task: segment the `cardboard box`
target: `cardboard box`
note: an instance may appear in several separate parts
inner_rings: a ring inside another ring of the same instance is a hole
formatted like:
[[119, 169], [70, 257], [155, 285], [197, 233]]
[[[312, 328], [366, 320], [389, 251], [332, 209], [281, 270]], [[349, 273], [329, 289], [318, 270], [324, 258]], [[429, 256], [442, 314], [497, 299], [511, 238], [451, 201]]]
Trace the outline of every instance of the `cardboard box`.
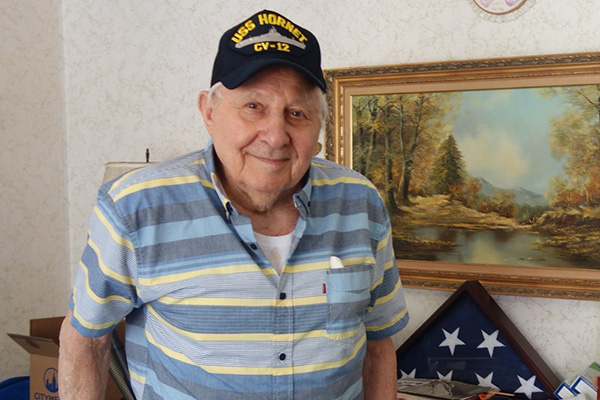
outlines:
[[[64, 317], [56, 317], [52, 318], [34, 319], [30, 321], [30, 335], [8, 334], [11, 338], [27, 351], [30, 355], [30, 400], [59, 400], [58, 373], [58, 369], [59, 333]], [[123, 396], [111, 376], [109, 374], [105, 399], [108, 400], [121, 400]], [[124, 338], [124, 323], [117, 328], [120, 337]]]

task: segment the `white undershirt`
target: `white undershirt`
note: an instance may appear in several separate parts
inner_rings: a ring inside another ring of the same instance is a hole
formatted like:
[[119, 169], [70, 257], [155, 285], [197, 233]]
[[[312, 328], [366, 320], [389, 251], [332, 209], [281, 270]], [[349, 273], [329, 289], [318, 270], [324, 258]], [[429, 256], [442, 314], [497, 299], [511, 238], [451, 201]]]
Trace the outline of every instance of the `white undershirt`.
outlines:
[[256, 238], [259, 245], [270, 262], [279, 275], [281, 273], [290, 250], [293, 237], [293, 232], [282, 236], [270, 236], [264, 235], [254, 232]]

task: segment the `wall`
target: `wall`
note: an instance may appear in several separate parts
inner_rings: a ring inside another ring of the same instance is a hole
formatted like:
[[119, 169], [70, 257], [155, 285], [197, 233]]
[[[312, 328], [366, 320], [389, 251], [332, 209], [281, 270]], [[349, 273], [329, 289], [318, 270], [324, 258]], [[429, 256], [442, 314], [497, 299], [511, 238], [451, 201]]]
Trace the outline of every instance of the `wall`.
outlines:
[[[150, 148], [152, 160], [160, 160], [204, 146], [207, 137], [195, 107], [197, 92], [208, 85], [217, 42], [222, 32], [261, 8], [273, 8], [312, 30], [321, 41], [324, 68], [574, 52], [598, 51], [600, 9], [594, 0], [572, 0], [568, 2], [529, 0], [533, 7], [514, 21], [498, 23], [480, 17], [469, 0], [433, 1], [385, 0], [370, 2], [354, 0], [307, 1], [265, 0], [258, 7], [256, 1], [132, 0], [62, 0], [62, 16], [64, 55], [65, 136], [67, 157], [68, 206], [70, 265], [74, 269], [84, 244], [88, 215], [94, 202], [95, 192], [107, 161], [143, 161], [145, 149]], [[496, 297], [499, 303], [559, 375], [569, 378], [595, 359], [600, 361], [600, 303], [530, 298]], [[395, 339], [399, 343], [420, 325], [450, 294], [446, 292], [407, 290], [407, 298], [413, 317], [409, 327]]]
[[4, 332], [29, 333], [29, 319], [63, 313], [70, 280], [68, 245], [68, 228], [65, 144], [63, 112], [62, 61], [62, 43], [59, 0], [48, 0], [41, 2], [34, 0], [1, 0], [0, 5], [0, 113], [0, 231], [0, 327], [0, 381], [11, 376], [28, 374], [28, 358], [25, 352], [7, 336]]

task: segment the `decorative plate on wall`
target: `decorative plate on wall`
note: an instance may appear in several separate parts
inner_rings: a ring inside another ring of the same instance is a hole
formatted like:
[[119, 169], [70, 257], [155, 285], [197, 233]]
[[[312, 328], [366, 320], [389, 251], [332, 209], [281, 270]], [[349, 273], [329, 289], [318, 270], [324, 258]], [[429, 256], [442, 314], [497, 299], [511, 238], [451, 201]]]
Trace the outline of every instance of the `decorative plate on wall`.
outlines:
[[534, 0], [472, 0], [473, 3], [479, 11], [483, 11], [479, 15], [495, 21], [505, 21], [514, 19], [521, 15], [533, 5]]
[[498, 15], [510, 13], [520, 8], [527, 0], [473, 0], [476, 5], [486, 12]]

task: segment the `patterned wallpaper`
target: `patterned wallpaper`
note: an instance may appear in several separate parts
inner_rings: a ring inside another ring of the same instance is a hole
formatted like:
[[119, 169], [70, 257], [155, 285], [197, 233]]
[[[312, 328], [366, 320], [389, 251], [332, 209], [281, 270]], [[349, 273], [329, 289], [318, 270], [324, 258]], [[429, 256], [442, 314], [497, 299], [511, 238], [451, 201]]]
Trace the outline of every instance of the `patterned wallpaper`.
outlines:
[[[46, 274], [54, 305], [66, 303], [67, 291], [63, 281], [74, 269], [84, 244], [88, 217], [107, 161], [144, 161], [146, 148], [150, 149], [153, 162], [202, 147], [208, 139], [196, 108], [197, 93], [208, 86], [216, 45], [222, 32], [261, 8], [272, 8], [313, 31], [321, 42], [324, 68], [593, 51], [598, 49], [600, 10], [595, 0], [573, 0], [569, 1], [529, 0], [532, 7], [513, 21], [495, 22], [480, 16], [470, 0], [436, 1], [382, 0], [375, 2], [352, 0], [307, 0], [302, 3], [286, 0], [247, 1], [150, 0], [142, 1], [55, 0], [42, 11], [37, 2], [9, 0], [1, 4], [3, 15], [24, 20], [20, 27], [7, 30], [12, 40], [22, 47], [22, 55], [0, 63], [12, 75], [25, 72], [45, 78], [31, 83], [49, 115], [41, 129], [50, 134], [8, 135], [8, 147], [2, 146], [2, 181], [5, 186], [5, 161], [22, 162], [30, 151], [46, 155], [49, 168], [28, 168], [23, 178], [39, 189], [26, 203], [21, 200], [27, 189], [15, 185], [8, 197], [10, 213], [37, 221], [46, 215], [40, 211], [32, 215], [28, 207], [44, 205], [49, 192], [54, 196], [51, 219], [42, 227], [14, 224], [2, 230], [3, 240], [21, 227], [24, 238], [36, 238], [37, 259], [47, 260], [45, 265], [60, 275]], [[600, 359], [600, 303], [526, 298], [502, 297], [497, 301], [560, 376], [571, 377], [592, 361]], [[407, 330], [396, 338], [397, 344], [408, 337], [450, 294], [408, 289], [407, 297], [413, 318]], [[30, 300], [20, 292], [9, 298], [8, 317], [0, 316], [0, 321], [29, 319], [34, 314]], [[0, 379], [13, 374], [12, 360], [22, 373], [27, 362], [16, 347], [10, 347], [15, 359], [0, 363]], [[15, 120], [25, 124], [38, 109], [36, 102], [11, 107]], [[2, 266], [16, 264], [29, 268], [32, 264], [25, 249], [9, 257], [2, 251]], [[18, 270], [9, 279], [25, 287], [28, 274]], [[9, 81], [8, 86], [18, 96], [28, 89]], [[42, 38], [46, 44], [40, 52], [32, 46], [33, 38]], [[68, 243], [56, 251], [56, 238], [68, 236]], [[40, 63], [48, 63], [63, 66], [38, 72]], [[3, 107], [2, 130], [12, 130], [13, 126], [5, 126]], [[0, 17], [1, 24], [8, 24], [7, 17]]]
[[33, 1], [3, 0], [0, 4], [0, 115], [0, 267], [2, 274], [0, 282], [0, 381], [11, 376], [28, 374], [28, 355], [6, 335], [7, 332], [28, 333], [29, 319], [63, 314], [70, 278], [68, 245], [68, 217], [62, 79], [62, 48], [59, 18], [59, 0], [37, 2], [33, 8]]

